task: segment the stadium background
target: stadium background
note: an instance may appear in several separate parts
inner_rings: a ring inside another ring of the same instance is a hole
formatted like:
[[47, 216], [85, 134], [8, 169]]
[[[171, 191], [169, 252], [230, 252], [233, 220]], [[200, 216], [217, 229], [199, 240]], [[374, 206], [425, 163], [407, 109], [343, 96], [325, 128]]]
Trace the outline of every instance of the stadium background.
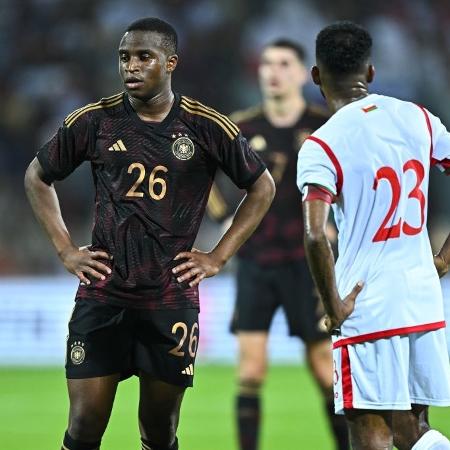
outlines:
[[[57, 447], [65, 425], [67, 405], [62, 367], [67, 319], [71, 309], [77, 281], [67, 276], [27, 205], [22, 182], [25, 169], [39, 146], [48, 139], [69, 112], [85, 104], [120, 91], [121, 87], [117, 73], [116, 49], [124, 28], [134, 19], [144, 16], [158, 16], [172, 23], [178, 31], [180, 40], [180, 62], [174, 77], [174, 88], [227, 114], [259, 101], [256, 72], [259, 51], [264, 43], [281, 36], [297, 39], [306, 46], [309, 65], [313, 60], [314, 37], [323, 26], [337, 19], [352, 19], [367, 26], [375, 40], [373, 57], [378, 74], [371, 90], [424, 104], [450, 127], [450, 4], [448, 0], [395, 0], [376, 2], [352, 0], [225, 0], [221, 1], [183, 0], [0, 0], [0, 36], [3, 54], [0, 60], [0, 278], [0, 449], [11, 450], [28, 447], [45, 450]], [[233, 265], [231, 261], [223, 275], [206, 282], [202, 288], [202, 330], [195, 390], [187, 394], [180, 429], [180, 440], [186, 450], [232, 450], [235, 446], [231, 411], [235, 376], [232, 365], [236, 358], [236, 344], [227, 331], [233, 300]], [[285, 337], [286, 326], [279, 315], [273, 325], [270, 347], [271, 358], [276, 364], [270, 375], [266, 395], [266, 426], [263, 437], [263, 449], [332, 449], [331, 442], [317, 400], [315, 389], [303, 367], [301, 349], [296, 341]], [[65, 218], [75, 241], [81, 245], [89, 242], [93, 201], [88, 165], [57, 186]], [[105, 438], [105, 449], [137, 449], [136, 381], [128, 381], [121, 386], [115, 411]], [[435, 250], [450, 228], [450, 180], [433, 172], [430, 188], [429, 228]], [[205, 219], [197, 245], [206, 250], [220, 234], [219, 226]], [[431, 412], [439, 428], [450, 436], [450, 411], [440, 410]], [[309, 84], [305, 92], [308, 99], [321, 102], [318, 90]], [[450, 276], [443, 282], [450, 305]]]

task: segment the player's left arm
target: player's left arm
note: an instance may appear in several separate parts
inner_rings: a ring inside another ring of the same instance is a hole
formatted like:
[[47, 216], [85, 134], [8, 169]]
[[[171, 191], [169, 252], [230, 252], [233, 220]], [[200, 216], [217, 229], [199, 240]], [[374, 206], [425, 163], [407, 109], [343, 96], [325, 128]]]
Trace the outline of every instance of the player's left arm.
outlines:
[[[448, 176], [450, 175], [450, 134], [444, 125], [438, 117], [434, 115], [424, 108], [422, 108], [425, 115], [428, 128], [429, 128], [431, 140], [431, 163]], [[450, 233], [444, 244], [439, 252], [434, 257], [434, 263], [439, 276], [442, 277], [449, 271], [450, 257]]]
[[441, 249], [434, 257], [434, 263], [439, 276], [441, 278], [448, 273], [449, 269], [450, 259], [450, 233]]
[[254, 231], [266, 213], [272, 201], [275, 194], [275, 185], [273, 179], [267, 169], [266, 169], [251, 186], [246, 189], [247, 194], [239, 206], [235, 214], [231, 225], [219, 241], [213, 250], [209, 252], [201, 252], [195, 249], [189, 252], [181, 252], [174, 258], [178, 260], [184, 259], [188, 260], [172, 269], [174, 274], [182, 273], [177, 279], [180, 282], [190, 280], [189, 284], [191, 287], [199, 284], [202, 279], [216, 275], [226, 263], [238, 250]]

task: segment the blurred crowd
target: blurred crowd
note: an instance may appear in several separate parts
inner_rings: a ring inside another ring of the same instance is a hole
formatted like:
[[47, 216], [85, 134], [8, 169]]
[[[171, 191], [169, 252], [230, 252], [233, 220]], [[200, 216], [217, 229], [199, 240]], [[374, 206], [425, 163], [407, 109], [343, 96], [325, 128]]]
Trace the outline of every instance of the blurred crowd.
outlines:
[[[119, 0], [0, 0], [0, 33], [3, 55], [0, 62], [0, 275], [43, 273], [62, 270], [50, 245], [36, 223], [26, 202], [22, 182], [24, 171], [37, 150], [54, 132], [68, 113], [81, 106], [121, 91], [117, 69], [117, 46], [125, 27], [137, 17], [157, 16], [170, 22], [178, 30], [180, 62], [174, 77], [174, 89], [198, 99], [225, 113], [249, 106], [259, 100], [256, 72], [259, 50], [270, 40], [283, 36], [295, 39], [304, 44], [308, 53], [308, 63], [313, 63], [314, 37], [322, 27], [337, 19], [350, 19], [367, 26], [374, 38], [374, 61], [378, 70], [373, 90], [423, 104], [450, 126], [450, 7], [449, 0], [392, 0], [385, 2], [358, 0]], [[92, 223], [93, 193], [86, 164], [74, 176], [57, 186], [67, 224], [77, 243], [87, 243]], [[430, 200], [432, 233], [439, 241], [450, 226], [450, 180], [433, 174]], [[308, 84], [305, 96], [312, 101], [321, 102], [319, 91]], [[212, 224], [206, 224], [203, 245], [207, 247], [214, 233]]]

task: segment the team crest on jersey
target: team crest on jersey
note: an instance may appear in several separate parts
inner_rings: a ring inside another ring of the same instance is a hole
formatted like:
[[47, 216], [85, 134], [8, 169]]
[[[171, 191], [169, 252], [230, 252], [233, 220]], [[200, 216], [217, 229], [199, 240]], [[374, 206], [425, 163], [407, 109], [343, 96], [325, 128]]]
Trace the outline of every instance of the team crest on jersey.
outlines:
[[71, 346], [71, 348], [70, 357], [73, 364], [78, 365], [82, 364], [85, 359], [85, 354], [84, 343], [80, 341], [75, 341]]
[[[184, 136], [179, 133], [178, 135], [179, 137], [173, 142], [172, 147], [172, 151], [175, 157], [181, 160], [186, 160], [190, 159], [194, 155], [195, 149], [194, 144], [190, 138], [185, 134]], [[177, 135], [172, 135], [173, 139]]]
[[306, 139], [308, 137], [312, 134], [313, 130], [309, 129], [300, 129], [296, 134], [296, 140], [295, 145], [298, 151]]

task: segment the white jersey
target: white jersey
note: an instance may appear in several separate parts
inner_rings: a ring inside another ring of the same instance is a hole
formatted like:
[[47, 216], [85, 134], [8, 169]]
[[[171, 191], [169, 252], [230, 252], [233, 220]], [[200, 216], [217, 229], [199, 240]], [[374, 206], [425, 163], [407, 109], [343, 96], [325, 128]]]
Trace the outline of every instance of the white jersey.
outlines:
[[307, 184], [321, 185], [334, 194], [336, 201], [332, 206], [338, 231], [338, 257], [335, 268], [338, 291], [342, 299], [348, 294], [360, 279], [366, 284], [356, 300], [355, 310], [343, 324], [336, 346], [407, 333], [437, 329], [445, 326], [442, 294], [426, 227], [428, 202], [429, 166], [450, 167], [450, 135], [439, 119], [420, 106], [389, 97], [372, 94], [340, 109], [320, 128], [307, 139], [299, 152], [297, 182], [302, 193]]

